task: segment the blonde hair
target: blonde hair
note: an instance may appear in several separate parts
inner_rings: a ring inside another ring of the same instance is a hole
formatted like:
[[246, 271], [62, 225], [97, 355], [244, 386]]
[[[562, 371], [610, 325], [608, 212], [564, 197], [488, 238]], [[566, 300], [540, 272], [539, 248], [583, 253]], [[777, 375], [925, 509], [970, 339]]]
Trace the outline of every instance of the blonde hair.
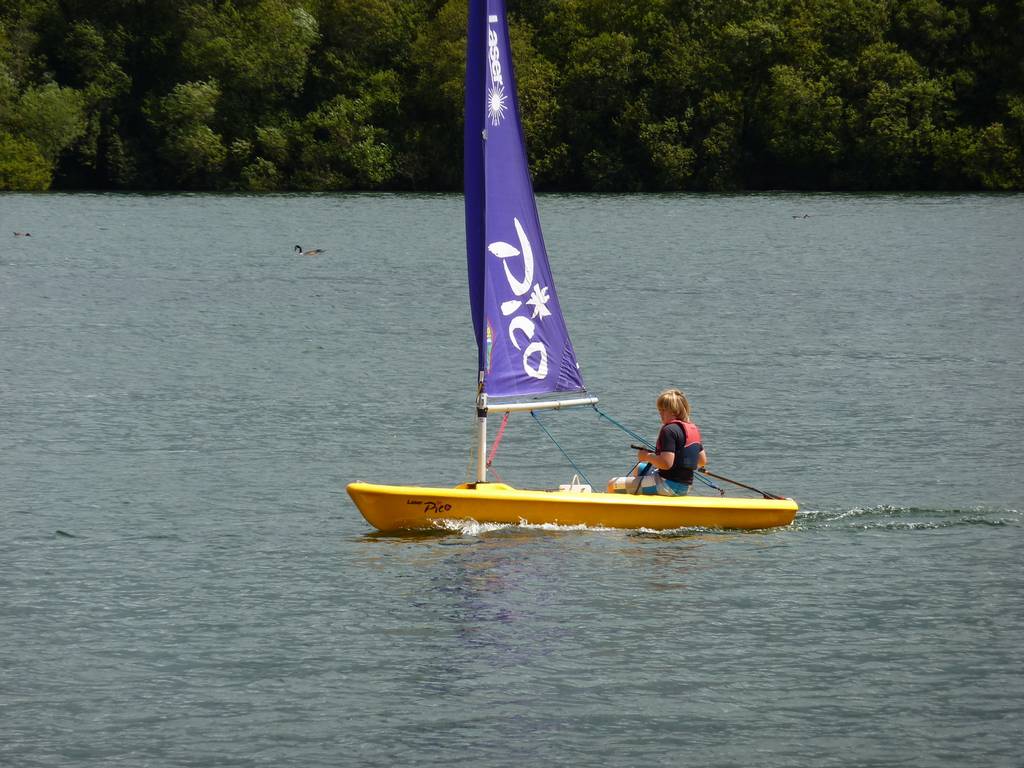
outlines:
[[690, 413], [690, 406], [684, 393], [678, 389], [667, 389], [660, 394], [657, 399], [657, 408], [660, 410], [666, 410], [676, 418], [682, 421], [689, 421]]

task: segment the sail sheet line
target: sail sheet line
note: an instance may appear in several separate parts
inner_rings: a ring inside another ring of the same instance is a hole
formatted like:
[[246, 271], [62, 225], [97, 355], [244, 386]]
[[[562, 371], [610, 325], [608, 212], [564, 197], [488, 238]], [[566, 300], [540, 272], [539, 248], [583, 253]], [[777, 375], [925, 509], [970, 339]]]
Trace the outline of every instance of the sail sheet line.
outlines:
[[649, 439], [630, 429], [605, 413], [595, 405], [594, 409], [598, 416], [605, 419], [638, 442], [642, 443], [653, 451], [654, 446]]
[[531, 411], [531, 415], [539, 427], [558, 449], [566, 459], [572, 466], [576, 472], [584, 481], [587, 485], [591, 485], [591, 481], [587, 477], [585, 473], [576, 463], [568, 453], [562, 447], [541, 421], [539, 417], [535, 412]]

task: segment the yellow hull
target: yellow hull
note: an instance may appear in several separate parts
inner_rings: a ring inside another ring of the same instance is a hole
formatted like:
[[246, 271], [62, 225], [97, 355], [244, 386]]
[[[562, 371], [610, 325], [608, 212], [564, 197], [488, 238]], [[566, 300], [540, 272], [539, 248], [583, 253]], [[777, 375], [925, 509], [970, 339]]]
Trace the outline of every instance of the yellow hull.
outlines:
[[789, 525], [794, 519], [799, 506], [792, 500], [692, 496], [670, 497], [599, 493], [519, 490], [498, 482], [446, 489], [408, 486], [392, 486], [355, 482], [347, 485], [347, 491], [367, 521], [381, 531], [433, 529], [443, 527], [442, 520], [455, 520], [502, 524], [546, 524], [633, 529], [669, 530], [686, 527], [733, 529], [759, 529]]

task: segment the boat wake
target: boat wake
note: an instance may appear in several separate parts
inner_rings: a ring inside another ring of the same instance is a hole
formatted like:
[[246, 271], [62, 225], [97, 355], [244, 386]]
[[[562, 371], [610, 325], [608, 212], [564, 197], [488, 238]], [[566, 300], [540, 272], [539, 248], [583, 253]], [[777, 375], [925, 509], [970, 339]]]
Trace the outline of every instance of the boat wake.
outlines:
[[533, 524], [522, 521], [518, 523], [480, 523], [470, 520], [445, 519], [434, 521], [439, 530], [471, 537], [501, 531], [573, 532], [578, 531], [614, 533], [620, 535], [624, 534], [655, 538], [666, 538], [710, 534], [726, 534], [733, 535], [775, 531], [781, 529], [770, 529], [747, 531], [712, 529], [701, 527], [686, 527], [663, 530], [640, 527], [629, 529], [600, 526], [576, 525], [562, 525], [551, 523]]
[[687, 527], [669, 530], [657, 530], [640, 527], [633, 529], [623, 529], [584, 525], [532, 524], [521, 521], [517, 523], [481, 523], [469, 520], [447, 519], [434, 521], [438, 531], [474, 537], [502, 531], [570, 532], [574, 531], [605, 532], [655, 538], [690, 537], [696, 535], [723, 534], [769, 534], [790, 531], [810, 531], [826, 529], [851, 530], [885, 530], [900, 531], [931, 530], [977, 526], [1003, 527], [1024, 525], [1024, 513], [1014, 509], [936, 509], [885, 505], [874, 507], [856, 507], [844, 510], [808, 510], [799, 512], [793, 524], [787, 527], [749, 531], [722, 530], [699, 527]]
[[861, 530], [894, 530], [898, 531], [929, 530], [975, 526], [1016, 526], [1024, 523], [1024, 515], [1017, 509], [936, 509], [913, 507], [902, 507], [885, 505], [873, 507], [856, 507], [846, 510], [806, 510], [799, 512], [791, 528], [799, 530], [832, 529]]
[[584, 525], [532, 524], [522, 521], [516, 524], [508, 523], [481, 523], [470, 520], [444, 519], [435, 521], [435, 525], [441, 530], [468, 536], [475, 536], [505, 530], [570, 531], [611, 531], [616, 529], [601, 527], [591, 527]]

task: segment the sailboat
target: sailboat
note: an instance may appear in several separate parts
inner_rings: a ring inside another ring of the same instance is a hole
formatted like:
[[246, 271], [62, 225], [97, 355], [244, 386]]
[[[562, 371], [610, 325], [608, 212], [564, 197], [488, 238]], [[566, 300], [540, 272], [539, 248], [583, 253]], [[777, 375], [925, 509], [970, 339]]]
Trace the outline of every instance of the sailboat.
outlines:
[[471, 311], [478, 351], [475, 446], [477, 480], [451, 488], [387, 485], [351, 482], [346, 489], [367, 522], [381, 531], [447, 528], [452, 521], [664, 530], [692, 527], [758, 529], [791, 524], [799, 507], [793, 500], [764, 494], [764, 498], [695, 496], [670, 497], [596, 492], [575, 482], [554, 490], [521, 490], [500, 482], [487, 482], [487, 418], [493, 414], [595, 406], [599, 399], [587, 393], [555, 291], [529, 172], [517, 98], [504, 0], [469, 0], [464, 133], [464, 176], [466, 243]]

